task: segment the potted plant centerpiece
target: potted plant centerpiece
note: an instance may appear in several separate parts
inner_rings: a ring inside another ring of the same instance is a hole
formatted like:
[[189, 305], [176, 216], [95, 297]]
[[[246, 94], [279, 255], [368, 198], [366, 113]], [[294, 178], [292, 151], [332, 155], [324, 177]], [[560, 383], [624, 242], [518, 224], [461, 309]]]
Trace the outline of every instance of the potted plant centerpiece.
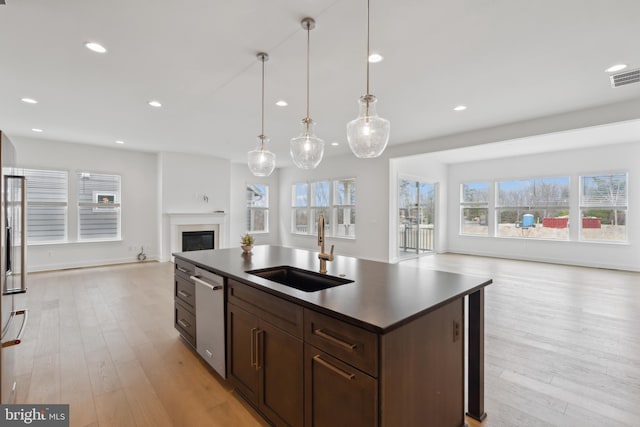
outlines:
[[242, 248], [244, 253], [250, 253], [253, 247], [255, 241], [253, 236], [248, 233], [245, 233], [245, 234], [241, 236], [241, 242]]

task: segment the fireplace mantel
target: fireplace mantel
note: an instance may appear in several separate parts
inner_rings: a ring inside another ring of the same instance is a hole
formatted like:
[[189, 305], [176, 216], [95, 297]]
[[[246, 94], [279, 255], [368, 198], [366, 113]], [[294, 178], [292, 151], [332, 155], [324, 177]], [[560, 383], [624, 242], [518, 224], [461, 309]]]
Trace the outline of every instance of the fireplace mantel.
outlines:
[[200, 212], [196, 213], [184, 212], [168, 212], [163, 214], [163, 219], [165, 235], [169, 237], [168, 242], [163, 246], [166, 248], [163, 259], [168, 260], [172, 259], [171, 253], [181, 251], [181, 232], [188, 231], [215, 230], [215, 248], [224, 248], [228, 247], [227, 237], [228, 235], [228, 216], [226, 213], [212, 212]]

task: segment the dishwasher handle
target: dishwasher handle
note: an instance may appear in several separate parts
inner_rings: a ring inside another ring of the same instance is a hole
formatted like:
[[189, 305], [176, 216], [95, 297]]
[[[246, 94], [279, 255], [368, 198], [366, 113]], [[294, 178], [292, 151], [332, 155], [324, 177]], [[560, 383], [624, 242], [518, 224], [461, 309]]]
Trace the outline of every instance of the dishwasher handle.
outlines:
[[214, 291], [223, 289], [223, 285], [215, 285], [208, 282], [199, 277], [194, 275], [195, 276], [190, 276], [190, 279], [195, 281], [197, 283], [208, 288], [209, 289]]

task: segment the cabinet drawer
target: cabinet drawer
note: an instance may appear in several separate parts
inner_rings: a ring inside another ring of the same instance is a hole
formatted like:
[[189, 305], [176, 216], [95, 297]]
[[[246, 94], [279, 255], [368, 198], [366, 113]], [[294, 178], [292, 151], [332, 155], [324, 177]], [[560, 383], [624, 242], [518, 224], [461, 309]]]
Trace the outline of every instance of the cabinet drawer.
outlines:
[[188, 310], [176, 300], [175, 305], [175, 327], [181, 334], [192, 346], [196, 347], [196, 317]]
[[304, 309], [304, 341], [365, 372], [374, 377], [378, 377], [378, 338], [376, 334], [358, 327], [308, 309]]
[[185, 280], [182, 276], [176, 274], [175, 279], [175, 297], [185, 304], [182, 304], [193, 313], [195, 309], [195, 286], [193, 282], [189, 280]]
[[180, 258], [175, 258], [175, 275], [180, 276], [186, 279], [186, 280], [190, 280], [189, 277], [195, 274], [195, 265], [183, 260], [179, 259]]
[[[305, 426], [323, 427], [328, 426], [375, 427], [379, 425], [378, 418], [378, 380], [348, 365], [306, 343], [304, 347], [305, 367]], [[389, 425], [408, 425], [410, 424], [392, 423]]]
[[303, 322], [303, 308], [293, 303], [233, 280], [229, 278], [228, 283], [228, 301], [250, 312], [258, 315], [263, 319], [294, 336], [302, 338]]

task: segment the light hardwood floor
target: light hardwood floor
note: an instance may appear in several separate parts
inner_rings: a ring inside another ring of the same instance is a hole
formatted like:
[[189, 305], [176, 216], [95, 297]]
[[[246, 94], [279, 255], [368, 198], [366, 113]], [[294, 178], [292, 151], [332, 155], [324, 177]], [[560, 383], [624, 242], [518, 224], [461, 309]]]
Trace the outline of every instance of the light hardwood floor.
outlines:
[[[265, 426], [261, 418], [197, 357], [179, 337], [173, 326], [173, 263], [148, 263], [32, 274], [26, 303], [30, 310], [29, 325], [22, 344], [14, 347], [18, 355], [19, 403], [70, 403], [71, 426]], [[640, 273], [625, 272], [446, 254], [403, 262], [419, 268], [445, 270], [493, 278], [495, 283], [486, 289], [485, 389], [487, 418], [481, 425], [469, 419], [470, 426], [591, 426], [608, 427], [637, 425], [640, 419]]]

